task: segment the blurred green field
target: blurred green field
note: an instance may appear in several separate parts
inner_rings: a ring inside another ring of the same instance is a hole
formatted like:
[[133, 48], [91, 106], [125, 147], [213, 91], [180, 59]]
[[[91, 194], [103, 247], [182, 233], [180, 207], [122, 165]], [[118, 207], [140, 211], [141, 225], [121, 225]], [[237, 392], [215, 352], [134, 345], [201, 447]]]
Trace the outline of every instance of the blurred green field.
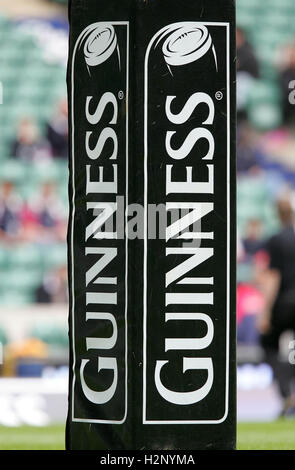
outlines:
[[[295, 420], [280, 420], [272, 423], [240, 423], [238, 426], [238, 450], [295, 450]], [[34, 427], [24, 426], [16, 428], [10, 428], [0, 427], [0, 450], [64, 450], [64, 425], [57, 425], [45, 427]]]
[[64, 439], [64, 425], [53, 425], [55, 426], [37, 427], [28, 426], [14, 427], [6, 427], [0, 426], [0, 450], [62, 450], [65, 448]]
[[295, 450], [295, 420], [279, 420], [271, 423], [240, 423], [238, 426], [238, 434], [237, 445], [239, 450]]

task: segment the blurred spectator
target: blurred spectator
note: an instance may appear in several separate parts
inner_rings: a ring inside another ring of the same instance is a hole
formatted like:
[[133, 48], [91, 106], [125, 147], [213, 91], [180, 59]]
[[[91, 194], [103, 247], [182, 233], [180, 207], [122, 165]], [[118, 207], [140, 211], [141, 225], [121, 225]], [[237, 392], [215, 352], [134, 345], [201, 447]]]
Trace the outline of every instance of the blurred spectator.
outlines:
[[19, 126], [16, 139], [13, 141], [11, 149], [11, 155], [15, 157], [20, 160], [30, 162], [39, 162], [43, 160], [48, 160], [51, 156], [51, 152], [50, 147], [46, 139], [40, 137], [38, 128], [35, 122], [29, 118], [23, 118], [20, 123]]
[[242, 241], [240, 237], [239, 232], [237, 234], [237, 261], [238, 263], [242, 261], [244, 259], [245, 253], [244, 247]]
[[41, 189], [29, 202], [27, 210], [27, 216], [33, 221], [37, 222], [35, 237], [38, 241], [43, 243], [58, 240], [64, 241], [66, 236], [67, 218], [67, 212], [65, 207], [61, 201], [55, 183], [51, 181], [43, 183]]
[[265, 307], [263, 312], [260, 316], [258, 325], [261, 333], [261, 341], [265, 351], [267, 360], [273, 368], [275, 376], [280, 387], [280, 391], [285, 403], [283, 413], [289, 414], [290, 413], [295, 414], [295, 396], [292, 387], [292, 380], [294, 380], [294, 367], [289, 364], [281, 362], [279, 358], [279, 341], [282, 333], [287, 330], [295, 331], [295, 233], [294, 224], [295, 220], [292, 206], [289, 198], [285, 197], [278, 201], [277, 208], [282, 227], [281, 231], [269, 240], [266, 247], [270, 257], [269, 266], [266, 270], [262, 281], [262, 285], [265, 297]]
[[239, 120], [246, 118], [246, 112], [245, 110], [249, 91], [259, 76], [259, 68], [257, 58], [251, 45], [248, 41], [244, 32], [241, 28], [237, 28], [236, 33], [237, 59], [237, 107]]
[[255, 147], [252, 141], [248, 127], [244, 124], [240, 124], [237, 130], [237, 169], [238, 173], [244, 173], [254, 168], [258, 168], [258, 164], [257, 160]]
[[2, 183], [1, 189], [0, 204], [0, 236], [2, 240], [11, 240], [18, 239], [21, 235], [21, 218], [22, 202], [20, 198], [16, 193], [13, 183], [8, 181]]
[[256, 325], [257, 321], [256, 318], [261, 312], [264, 305], [264, 300], [260, 291], [253, 285], [246, 283], [240, 283], [237, 288], [237, 339], [238, 343], [257, 345], [259, 342], [259, 334]]
[[256, 219], [250, 219], [248, 222], [246, 230], [246, 236], [243, 241], [243, 245], [245, 250], [246, 255], [251, 256], [253, 256], [259, 251], [263, 248], [263, 241], [261, 236], [262, 234], [262, 226], [260, 220]]
[[66, 266], [61, 266], [55, 270], [46, 274], [43, 279], [42, 283], [37, 289], [35, 294], [36, 302], [41, 303], [64, 303], [68, 301], [68, 293], [67, 274], [67, 270]]
[[[295, 42], [288, 45], [280, 51], [279, 78], [280, 88], [281, 86], [283, 112], [284, 122], [288, 124], [294, 123], [295, 119], [295, 105], [291, 103], [289, 97], [292, 90], [290, 88], [290, 83], [295, 81], [295, 77]], [[293, 88], [294, 91], [294, 85]]]
[[52, 152], [54, 157], [59, 158], [68, 158], [68, 107], [67, 100], [63, 98], [59, 103], [56, 111], [52, 118], [47, 125], [47, 138], [51, 146]]
[[37, 240], [39, 236], [39, 231], [38, 216], [31, 209], [28, 203], [24, 202], [22, 209], [21, 216], [23, 239], [28, 242], [33, 242]]
[[[257, 317], [263, 311], [265, 302], [264, 297], [260, 289], [260, 281], [262, 273], [264, 273], [269, 261], [268, 255], [263, 250], [264, 241], [261, 237], [261, 225], [260, 221], [256, 219], [252, 219], [248, 225], [248, 241], [251, 241], [248, 245], [244, 243], [247, 247], [248, 251], [242, 260], [238, 260], [238, 275], [237, 298], [237, 340], [239, 344], [242, 343], [249, 345], [259, 345], [259, 333], [257, 327]], [[242, 266], [242, 277], [240, 270]]]
[[259, 78], [259, 67], [257, 59], [253, 49], [251, 45], [248, 41], [246, 37], [245, 33], [241, 28], [237, 28], [236, 33], [237, 60], [237, 72], [245, 72], [249, 75], [254, 78]]

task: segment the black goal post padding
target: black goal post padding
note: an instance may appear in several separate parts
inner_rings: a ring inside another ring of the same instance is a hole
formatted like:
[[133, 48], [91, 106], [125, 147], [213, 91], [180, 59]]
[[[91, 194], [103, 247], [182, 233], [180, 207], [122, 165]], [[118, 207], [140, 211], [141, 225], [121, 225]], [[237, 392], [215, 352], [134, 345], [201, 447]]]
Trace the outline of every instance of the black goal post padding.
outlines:
[[70, 152], [68, 254], [70, 307], [69, 318], [70, 358], [69, 401], [66, 435], [67, 450], [161, 450], [234, 449], [236, 437], [236, 362], [235, 339], [236, 244], [235, 105], [235, 9], [233, 0], [72, 0], [69, 5], [70, 32], [68, 74]]

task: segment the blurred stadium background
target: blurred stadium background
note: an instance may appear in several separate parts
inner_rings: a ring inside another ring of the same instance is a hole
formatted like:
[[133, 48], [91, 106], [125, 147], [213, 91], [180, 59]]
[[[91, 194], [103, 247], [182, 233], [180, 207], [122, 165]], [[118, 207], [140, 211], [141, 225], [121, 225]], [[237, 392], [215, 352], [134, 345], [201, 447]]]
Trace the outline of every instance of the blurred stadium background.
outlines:
[[[63, 446], [63, 427], [67, 406], [67, 376], [68, 372], [66, 246], [67, 213], [68, 151], [66, 84], [67, 39], [68, 33], [66, 0], [0, 0], [0, 132], [0, 343], [0, 354], [4, 360], [0, 370], [0, 448], [31, 448], [32, 442], [40, 442], [40, 448], [58, 448]], [[263, 309], [265, 300], [260, 285], [268, 260], [264, 242], [280, 229], [275, 203], [282, 194], [295, 204], [295, 103], [292, 93], [295, 85], [295, 33], [295, 0], [237, 0], [237, 56], [238, 146], [237, 154], [238, 178], [238, 412], [239, 422], [267, 423], [278, 418], [283, 406], [272, 368], [266, 363], [260, 344], [256, 321]], [[274, 432], [268, 448], [295, 448], [294, 420], [284, 424], [280, 421], [273, 431], [257, 425], [240, 424], [240, 431], [244, 437], [243, 448], [259, 448], [259, 441], [268, 432]], [[282, 361], [288, 362], [291, 333], [287, 331], [281, 339], [280, 352]], [[45, 426], [49, 429], [47, 434], [33, 430]]]

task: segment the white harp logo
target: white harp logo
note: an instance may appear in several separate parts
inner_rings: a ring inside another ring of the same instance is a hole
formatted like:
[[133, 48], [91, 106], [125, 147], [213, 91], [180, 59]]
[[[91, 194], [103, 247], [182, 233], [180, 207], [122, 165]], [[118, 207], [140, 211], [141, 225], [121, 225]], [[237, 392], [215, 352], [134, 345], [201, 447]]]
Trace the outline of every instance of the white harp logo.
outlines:
[[98, 22], [90, 25], [82, 32], [79, 40], [80, 44], [80, 48], [84, 41], [84, 57], [90, 75], [89, 67], [97, 66], [100, 65], [106, 61], [111, 57], [115, 50], [117, 51], [119, 67], [120, 69], [120, 53], [116, 34], [114, 28], [110, 23]]
[[215, 48], [213, 44], [211, 36], [208, 31], [207, 27], [198, 22], [183, 22], [170, 25], [162, 32], [155, 45], [155, 49], [163, 39], [162, 51], [168, 68], [172, 75], [171, 66], [179, 66], [192, 63], [203, 57], [210, 50], [212, 51], [217, 71], [217, 61]]

